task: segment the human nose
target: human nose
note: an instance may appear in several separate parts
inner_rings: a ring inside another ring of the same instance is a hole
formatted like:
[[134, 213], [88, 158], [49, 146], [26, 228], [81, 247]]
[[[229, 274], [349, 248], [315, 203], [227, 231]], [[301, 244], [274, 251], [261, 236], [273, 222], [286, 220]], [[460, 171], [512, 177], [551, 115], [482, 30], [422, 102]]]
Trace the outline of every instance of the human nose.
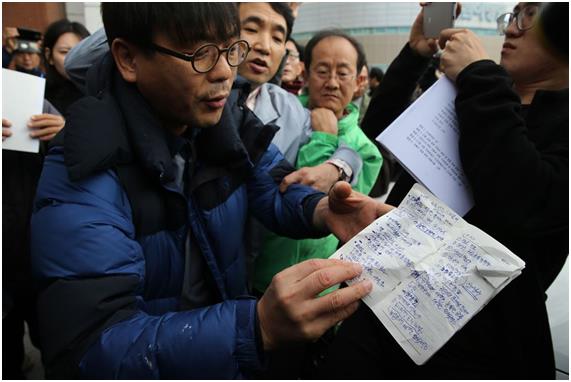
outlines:
[[518, 19], [515, 15], [510, 21], [505, 30], [505, 36], [508, 37], [516, 37], [521, 35], [522, 31], [517, 27]]
[[213, 82], [224, 81], [232, 77], [234, 72], [233, 73], [234, 68], [229, 65], [226, 54], [220, 54], [217, 61], [215, 65], [208, 73], [209, 78]]
[[333, 73], [329, 73], [328, 77], [325, 83], [326, 87], [329, 88], [335, 88], [333, 89], [339, 88], [340, 84], [339, 79], [336, 73], [332, 72]]
[[263, 54], [269, 55], [270, 51], [270, 46], [271, 36], [267, 33], [260, 33], [256, 36], [256, 40], [254, 46], [253, 44], [253, 49]]

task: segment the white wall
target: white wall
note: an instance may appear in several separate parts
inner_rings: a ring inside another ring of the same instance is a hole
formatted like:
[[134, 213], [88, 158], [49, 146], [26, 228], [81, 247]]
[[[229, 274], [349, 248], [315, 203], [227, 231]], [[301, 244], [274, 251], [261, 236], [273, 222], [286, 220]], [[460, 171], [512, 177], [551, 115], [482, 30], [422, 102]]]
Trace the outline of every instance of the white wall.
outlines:
[[66, 10], [67, 16], [70, 21], [74, 21], [82, 23], [92, 33], [103, 26], [101, 18], [100, 9], [100, 2], [66, 2]]

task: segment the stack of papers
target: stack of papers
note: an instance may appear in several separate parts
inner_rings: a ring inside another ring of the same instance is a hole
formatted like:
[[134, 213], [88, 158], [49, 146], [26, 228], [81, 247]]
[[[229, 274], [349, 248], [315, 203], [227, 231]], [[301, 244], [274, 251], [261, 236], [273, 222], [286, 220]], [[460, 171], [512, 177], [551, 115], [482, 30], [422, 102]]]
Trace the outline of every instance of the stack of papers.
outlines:
[[398, 208], [379, 218], [342, 247], [332, 257], [361, 264], [365, 270], [358, 279], [352, 280], [349, 284], [366, 279], [373, 281], [373, 291], [363, 299], [395, 339], [416, 364], [422, 365], [513, 279], [519, 275], [526, 264], [508, 249], [490, 236], [467, 222], [419, 184], [415, 184]]

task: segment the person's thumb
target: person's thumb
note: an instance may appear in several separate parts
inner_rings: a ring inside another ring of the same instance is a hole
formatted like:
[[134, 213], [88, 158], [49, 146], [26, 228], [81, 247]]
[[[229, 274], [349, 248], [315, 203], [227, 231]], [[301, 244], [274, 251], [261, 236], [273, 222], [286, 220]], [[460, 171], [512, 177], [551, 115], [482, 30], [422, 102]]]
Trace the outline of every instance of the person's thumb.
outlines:
[[329, 192], [329, 206], [332, 211], [340, 213], [344, 212], [347, 207], [346, 201], [352, 193], [352, 189], [349, 183], [342, 181], [335, 183]]

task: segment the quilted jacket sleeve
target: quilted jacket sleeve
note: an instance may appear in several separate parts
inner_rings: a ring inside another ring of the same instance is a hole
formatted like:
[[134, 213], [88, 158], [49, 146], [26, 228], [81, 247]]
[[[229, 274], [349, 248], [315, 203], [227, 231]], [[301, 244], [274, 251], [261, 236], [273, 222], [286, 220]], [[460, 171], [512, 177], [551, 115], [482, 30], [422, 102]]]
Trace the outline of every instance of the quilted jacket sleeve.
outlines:
[[156, 301], [152, 305], [144, 301], [142, 294], [145, 281], [145, 262], [141, 246], [135, 241], [130, 209], [126, 196], [113, 172], [103, 172], [79, 182], [69, 182], [60, 149], [55, 148], [47, 158], [37, 192], [35, 210], [32, 220], [32, 251], [34, 271], [43, 288], [39, 303], [39, 313], [47, 377], [105, 379], [109, 378], [136, 379], [164, 378], [171, 379], [218, 379], [241, 378], [259, 366], [261, 351], [256, 331], [256, 301], [249, 299], [228, 301], [215, 305], [190, 311], [178, 312], [172, 301]]
[[321, 192], [317, 191], [310, 187], [299, 184], [292, 184], [283, 195], [279, 190], [279, 185], [284, 176], [296, 169], [284, 159], [281, 153], [275, 145], [271, 144], [257, 164], [248, 182], [248, 203], [253, 214], [268, 228], [280, 235], [292, 238], [300, 238], [323, 237], [326, 233], [315, 229], [312, 224], [313, 212], [319, 200], [326, 195]]

